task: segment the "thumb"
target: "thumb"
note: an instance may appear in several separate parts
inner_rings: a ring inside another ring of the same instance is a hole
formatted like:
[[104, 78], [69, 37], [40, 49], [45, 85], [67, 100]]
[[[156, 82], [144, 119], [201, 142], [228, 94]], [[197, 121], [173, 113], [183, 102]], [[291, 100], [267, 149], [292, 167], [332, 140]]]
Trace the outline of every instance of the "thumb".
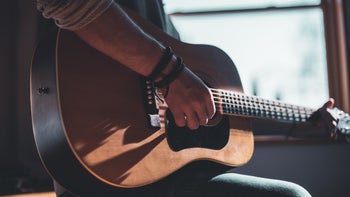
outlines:
[[334, 107], [335, 100], [333, 98], [329, 98], [329, 100], [324, 104], [322, 108], [328, 108], [329, 109]]

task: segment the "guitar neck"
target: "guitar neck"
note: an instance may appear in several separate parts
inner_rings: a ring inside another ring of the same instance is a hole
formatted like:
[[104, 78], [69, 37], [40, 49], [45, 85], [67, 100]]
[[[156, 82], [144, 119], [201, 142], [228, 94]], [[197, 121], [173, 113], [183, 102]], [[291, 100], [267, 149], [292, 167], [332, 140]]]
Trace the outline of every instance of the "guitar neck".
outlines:
[[280, 120], [298, 122], [305, 122], [311, 115], [315, 110], [311, 108], [288, 104], [281, 102], [273, 100], [263, 99], [256, 96], [250, 96], [245, 94], [229, 91], [218, 89], [211, 89], [214, 99], [215, 104], [217, 109], [221, 114], [228, 115], [244, 116], [248, 117], [257, 118], [273, 119]]

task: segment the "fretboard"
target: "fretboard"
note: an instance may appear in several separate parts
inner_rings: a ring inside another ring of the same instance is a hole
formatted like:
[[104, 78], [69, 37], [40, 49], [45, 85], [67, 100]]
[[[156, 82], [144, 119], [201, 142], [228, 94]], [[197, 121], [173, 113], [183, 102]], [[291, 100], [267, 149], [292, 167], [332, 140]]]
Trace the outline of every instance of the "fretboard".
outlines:
[[243, 116], [247, 116], [255, 118], [264, 118], [281, 120], [290, 121], [301, 122], [305, 122], [311, 115], [315, 110], [310, 108], [294, 105], [289, 104], [273, 100], [270, 100], [235, 92], [216, 89], [211, 89], [217, 109], [221, 114]]

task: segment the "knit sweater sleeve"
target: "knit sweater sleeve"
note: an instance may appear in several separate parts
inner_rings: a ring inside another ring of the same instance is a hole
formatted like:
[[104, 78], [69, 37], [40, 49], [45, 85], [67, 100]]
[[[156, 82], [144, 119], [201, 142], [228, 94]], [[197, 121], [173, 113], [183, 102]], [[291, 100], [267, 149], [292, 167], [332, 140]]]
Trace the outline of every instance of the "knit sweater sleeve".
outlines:
[[93, 21], [93, 20], [99, 16], [112, 4], [113, 0], [37, 0], [37, 8], [42, 14], [46, 18], [50, 18], [54, 19], [58, 27], [70, 30], [76, 30], [81, 28]]

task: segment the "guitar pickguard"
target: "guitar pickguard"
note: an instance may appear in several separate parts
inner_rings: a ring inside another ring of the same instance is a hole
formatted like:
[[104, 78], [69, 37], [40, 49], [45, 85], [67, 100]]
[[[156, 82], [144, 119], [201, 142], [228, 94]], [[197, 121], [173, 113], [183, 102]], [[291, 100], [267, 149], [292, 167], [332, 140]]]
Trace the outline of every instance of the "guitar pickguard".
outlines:
[[170, 147], [173, 151], [179, 151], [188, 148], [204, 148], [216, 150], [220, 150], [227, 145], [230, 132], [230, 127], [228, 119], [226, 116], [223, 116], [221, 120], [218, 124], [211, 126], [201, 126], [195, 130], [191, 130], [187, 127], [179, 127], [176, 125], [172, 115], [168, 109], [166, 115], [168, 120], [168, 124], [166, 126], [166, 130], [168, 143]]

